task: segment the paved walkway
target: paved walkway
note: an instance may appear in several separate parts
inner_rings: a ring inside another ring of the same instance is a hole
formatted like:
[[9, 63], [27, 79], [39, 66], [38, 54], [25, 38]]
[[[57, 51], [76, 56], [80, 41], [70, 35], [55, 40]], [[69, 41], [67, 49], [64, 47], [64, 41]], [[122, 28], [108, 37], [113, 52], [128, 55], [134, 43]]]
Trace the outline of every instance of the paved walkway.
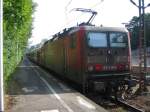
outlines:
[[[66, 85], [39, 67], [32, 63], [27, 59], [24, 59], [22, 63], [18, 68], [14, 75], [15, 76], [15, 80], [20, 88], [20, 92], [14, 91], [10, 94], [15, 97], [15, 104], [7, 111], [10, 112], [106, 112], [106, 110], [101, 107], [78, 92], [70, 88]], [[14, 86], [11, 87], [12, 91]]]

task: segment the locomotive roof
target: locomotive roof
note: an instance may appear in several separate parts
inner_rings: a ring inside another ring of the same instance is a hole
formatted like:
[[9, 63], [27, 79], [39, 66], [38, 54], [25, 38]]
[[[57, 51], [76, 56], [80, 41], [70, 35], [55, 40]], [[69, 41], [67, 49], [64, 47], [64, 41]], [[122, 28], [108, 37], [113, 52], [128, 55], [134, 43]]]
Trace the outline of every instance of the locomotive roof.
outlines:
[[106, 32], [104, 31], [117, 32], [128, 32], [128, 30], [124, 27], [109, 27], [97, 26], [89, 25], [91, 26], [86, 25], [88, 26], [79, 26], [72, 28], [69, 32], [70, 35], [71, 33], [79, 31], [82, 27], [83, 28], [87, 31], [99, 31]]
[[122, 27], [110, 27], [96, 26], [84, 26], [85, 28], [85, 30], [96, 31], [108, 31], [121, 32], [128, 32], [126, 28]]

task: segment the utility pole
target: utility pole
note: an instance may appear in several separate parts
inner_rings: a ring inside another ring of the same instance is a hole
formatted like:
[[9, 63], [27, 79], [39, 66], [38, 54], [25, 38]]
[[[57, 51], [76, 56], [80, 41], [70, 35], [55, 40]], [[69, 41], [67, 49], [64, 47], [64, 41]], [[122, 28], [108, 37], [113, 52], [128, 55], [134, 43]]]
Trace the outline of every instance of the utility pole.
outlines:
[[1, 31], [0, 36], [0, 112], [3, 112], [4, 110], [4, 94], [3, 81], [3, 59], [2, 61], [3, 53], [3, 49], [2, 51], [3, 46], [2, 35], [3, 30], [2, 29], [2, 0], [0, 0], [0, 33]]
[[144, 0], [139, 0], [139, 5], [137, 5], [133, 0], [129, 0], [137, 7], [138, 7], [139, 11], [139, 66], [140, 74], [140, 78], [139, 87], [140, 85], [139, 90], [140, 92], [144, 91], [146, 88], [146, 83], [147, 67], [147, 56], [146, 47], [146, 43], [145, 28], [145, 17], [144, 19], [145, 13], [145, 9], [146, 7], [150, 6], [150, 4], [149, 4], [145, 7]]
[[146, 88], [146, 83], [145, 85], [147, 70], [147, 63], [146, 59], [147, 61], [146, 56], [147, 56], [146, 52], [147, 54], [146, 49], [146, 44], [145, 29], [145, 19], [144, 15], [145, 16], [144, 1], [145, 0], [139, 0], [139, 28], [140, 26], [139, 30], [140, 28], [139, 35], [139, 41], [140, 39], [139, 47], [139, 51], [140, 55], [139, 53], [140, 65], [140, 75], [141, 73], [140, 78], [140, 88], [139, 88], [141, 92]]

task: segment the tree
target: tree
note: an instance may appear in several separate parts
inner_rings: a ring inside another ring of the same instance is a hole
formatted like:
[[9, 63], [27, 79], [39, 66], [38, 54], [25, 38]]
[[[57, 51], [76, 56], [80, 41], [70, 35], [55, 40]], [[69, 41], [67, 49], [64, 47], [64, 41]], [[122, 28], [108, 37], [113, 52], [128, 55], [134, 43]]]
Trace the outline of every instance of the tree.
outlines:
[[4, 73], [4, 77], [5, 83], [9, 78], [10, 74], [14, 71], [16, 67], [19, 63], [20, 62], [25, 50], [25, 47], [27, 43], [28, 38], [31, 36], [32, 24], [32, 14], [34, 10], [35, 5], [34, 4], [32, 1], [33, 0], [3, 0], [3, 47], [3, 53]]
[[[130, 32], [131, 36], [131, 45], [132, 49], [137, 49], [139, 45], [139, 17], [134, 16], [130, 21], [128, 25], [127, 24], [127, 28]], [[147, 46], [150, 46], [150, 13], [146, 13], [148, 14], [145, 14], [145, 29], [146, 43]]]

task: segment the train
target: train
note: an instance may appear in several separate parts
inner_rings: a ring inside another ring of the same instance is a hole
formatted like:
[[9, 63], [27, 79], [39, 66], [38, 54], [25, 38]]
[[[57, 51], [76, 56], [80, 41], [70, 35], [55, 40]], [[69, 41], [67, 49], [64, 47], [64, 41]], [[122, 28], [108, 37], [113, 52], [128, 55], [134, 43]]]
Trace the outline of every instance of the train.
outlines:
[[108, 93], [113, 92], [117, 93], [118, 91], [122, 91], [123, 87], [125, 89], [126, 85], [128, 85], [130, 79], [131, 61], [131, 54], [130, 37], [129, 33], [126, 28], [122, 27], [109, 27], [90, 25], [82, 24], [77, 26], [66, 29], [56, 34], [50, 39], [43, 44], [40, 48], [36, 49], [31, 52], [27, 54], [27, 57], [34, 62], [42, 66], [55, 72], [60, 76], [72, 81], [72, 82], [81, 86], [84, 92], [90, 91], [88, 89], [99, 91], [104, 91]]

